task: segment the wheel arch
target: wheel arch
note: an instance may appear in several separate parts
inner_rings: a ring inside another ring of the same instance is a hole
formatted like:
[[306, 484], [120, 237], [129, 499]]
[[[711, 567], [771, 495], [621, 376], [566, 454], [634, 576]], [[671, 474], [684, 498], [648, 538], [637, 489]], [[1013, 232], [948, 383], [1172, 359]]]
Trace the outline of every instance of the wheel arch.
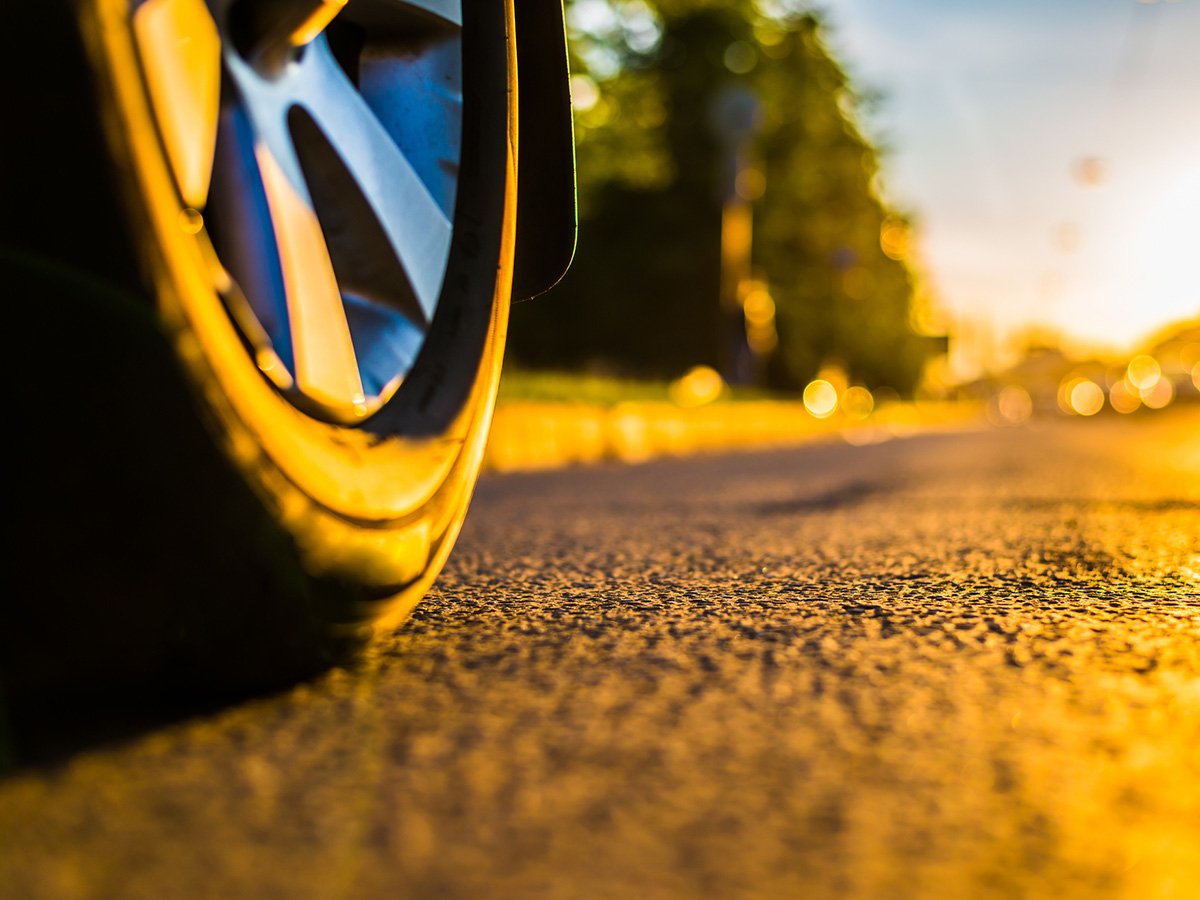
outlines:
[[520, 92], [517, 231], [513, 299], [527, 299], [546, 292], [561, 279], [569, 267], [575, 251], [577, 227], [575, 162], [568, 61], [562, 0], [522, 0], [515, 5], [515, 24]]

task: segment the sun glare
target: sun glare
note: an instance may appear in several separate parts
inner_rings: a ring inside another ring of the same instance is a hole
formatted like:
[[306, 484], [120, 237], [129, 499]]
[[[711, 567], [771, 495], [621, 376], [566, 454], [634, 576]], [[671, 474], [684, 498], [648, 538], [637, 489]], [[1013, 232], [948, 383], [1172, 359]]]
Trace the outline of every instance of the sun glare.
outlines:
[[1200, 233], [1200, 173], [1191, 171], [1161, 186], [1142, 214], [1131, 217], [1128, 235], [1127, 261], [1130, 278], [1125, 285], [1132, 294], [1124, 299], [1131, 311], [1136, 310], [1147, 331], [1174, 320], [1194, 316], [1200, 309], [1200, 256], [1197, 252], [1197, 240]]

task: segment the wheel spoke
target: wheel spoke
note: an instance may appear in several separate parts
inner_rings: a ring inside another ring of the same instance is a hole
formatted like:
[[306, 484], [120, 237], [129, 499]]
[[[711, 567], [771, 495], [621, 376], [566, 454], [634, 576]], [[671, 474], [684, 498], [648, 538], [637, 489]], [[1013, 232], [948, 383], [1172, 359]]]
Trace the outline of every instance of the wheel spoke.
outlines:
[[369, 64], [361, 66], [357, 83], [364, 98], [384, 127], [421, 178], [448, 217], [454, 210], [461, 153], [461, 122], [463, 109], [461, 40], [455, 35], [422, 45], [418, 54], [402, 58], [372, 58]]
[[137, 8], [132, 22], [151, 100], [158, 120], [163, 141], [182, 198], [188, 206], [201, 210], [206, 200], [211, 177], [219, 110], [221, 45], [216, 26], [203, 0], [149, 0]]
[[290, 373], [294, 370], [291, 335], [288, 321], [286, 292], [279, 263], [278, 249], [265, 190], [255, 151], [256, 140], [244, 106], [232, 105], [222, 112], [208, 211], [205, 218], [222, 263], [234, 278], [268, 336], [271, 347], [284, 361]]
[[354, 349], [337, 282], [319, 223], [307, 199], [298, 193], [265, 144], [259, 143], [255, 149], [276, 237], [286, 293], [298, 388], [314, 400], [336, 409], [361, 408], [365, 402]]
[[438, 299], [450, 248], [451, 223], [419, 176], [333, 57], [323, 36], [311, 42], [303, 61], [302, 86], [298, 84], [297, 102], [303, 106], [338, 155], [372, 209], [409, 278], [417, 300], [427, 320], [431, 318]]

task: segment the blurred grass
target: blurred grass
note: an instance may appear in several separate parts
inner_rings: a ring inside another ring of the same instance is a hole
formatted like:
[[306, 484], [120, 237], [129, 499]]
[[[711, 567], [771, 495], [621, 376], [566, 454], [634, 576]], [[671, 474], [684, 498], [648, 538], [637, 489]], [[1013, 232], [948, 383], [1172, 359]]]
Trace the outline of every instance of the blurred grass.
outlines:
[[887, 402], [866, 416], [852, 416], [840, 411], [823, 419], [812, 416], [798, 397], [773, 397], [760, 391], [725, 389], [714, 402], [684, 407], [672, 401], [669, 383], [631, 380], [599, 376], [515, 371], [504, 374], [484, 466], [495, 471], [533, 470], [610, 461], [634, 463], [667, 456], [798, 445], [819, 440], [843, 440], [851, 444], [868, 444], [935, 430], [971, 427], [983, 421], [982, 409], [978, 404], [951, 402], [931, 403]]
[[[498, 399], [499, 403], [530, 402], [585, 404], [608, 408], [627, 402], [670, 402], [670, 383], [666, 381], [638, 380], [597, 374], [523, 370], [506, 367], [500, 383]], [[763, 389], [746, 387], [726, 387], [716, 402], [781, 399]]]

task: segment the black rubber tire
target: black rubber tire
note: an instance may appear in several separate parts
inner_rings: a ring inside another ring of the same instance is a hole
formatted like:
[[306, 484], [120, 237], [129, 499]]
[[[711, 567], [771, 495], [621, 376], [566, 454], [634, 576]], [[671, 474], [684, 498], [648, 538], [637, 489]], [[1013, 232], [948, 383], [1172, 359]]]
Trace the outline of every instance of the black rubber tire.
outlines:
[[36, 35], [36, 61], [18, 51], [8, 62], [46, 72], [18, 97], [5, 143], [3, 231], [0, 264], [17, 328], [31, 350], [15, 372], [19, 457], [14, 521], [21, 522], [0, 638], [0, 679], [11, 701], [48, 692], [128, 684], [241, 690], [277, 686], [346, 658], [379, 631], [400, 623], [439, 572], [461, 525], [483, 454], [497, 384], [507, 322], [515, 219], [516, 91], [511, 2], [464, 3], [464, 146], [452, 250], [441, 301], [420, 359], [397, 394], [363, 427], [336, 426], [307, 417], [258, 374], [226, 312], [195, 269], [188, 236], [177, 228], [179, 204], [162, 186], [167, 164], [156, 139], [126, 32], [128, 0], [21, 4], [7, 34]]

